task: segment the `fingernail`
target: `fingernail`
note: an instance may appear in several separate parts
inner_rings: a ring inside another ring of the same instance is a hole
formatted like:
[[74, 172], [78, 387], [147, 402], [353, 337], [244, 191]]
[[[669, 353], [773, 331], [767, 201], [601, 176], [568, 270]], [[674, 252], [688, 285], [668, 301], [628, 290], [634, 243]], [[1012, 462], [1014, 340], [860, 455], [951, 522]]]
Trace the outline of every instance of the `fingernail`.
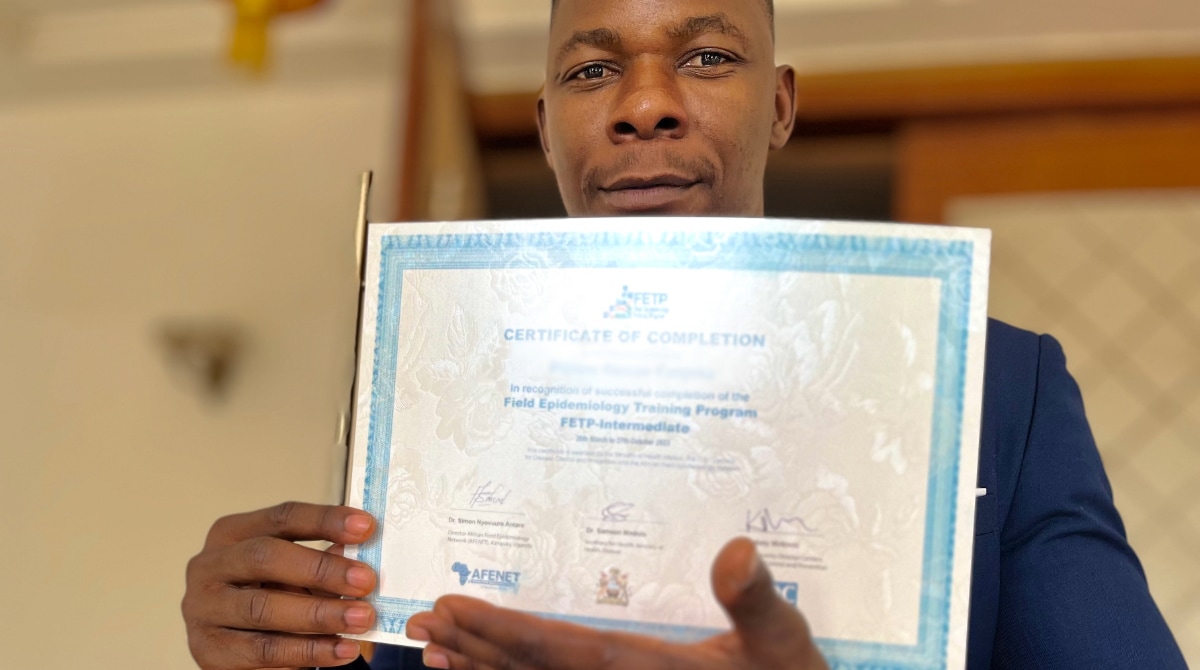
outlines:
[[360, 648], [358, 643], [350, 640], [340, 640], [335, 647], [335, 655], [341, 659], [350, 659], [357, 658], [360, 654]]
[[366, 532], [370, 528], [372, 521], [371, 517], [365, 515], [358, 514], [347, 517], [344, 524], [345, 530], [354, 535], [360, 535]]
[[346, 624], [352, 628], [363, 629], [369, 626], [372, 616], [372, 612], [370, 608], [366, 607], [354, 607], [349, 609], [345, 612], [344, 617]]
[[423, 662], [427, 667], [445, 670], [449, 670], [450, 666], [448, 657], [443, 653], [436, 651], [431, 651], [428, 647], [423, 654]]
[[421, 627], [409, 624], [406, 629], [406, 636], [411, 640], [423, 642], [429, 642], [431, 638], [429, 631]]
[[367, 568], [359, 567], [351, 567], [346, 574], [346, 581], [352, 586], [363, 589], [368, 588], [374, 583], [374, 575], [373, 571]]
[[765, 566], [760, 555], [755, 549], [753, 556], [753, 560], [750, 565], [750, 569], [744, 578], [738, 590], [743, 591], [750, 587], [756, 580], [760, 572]]

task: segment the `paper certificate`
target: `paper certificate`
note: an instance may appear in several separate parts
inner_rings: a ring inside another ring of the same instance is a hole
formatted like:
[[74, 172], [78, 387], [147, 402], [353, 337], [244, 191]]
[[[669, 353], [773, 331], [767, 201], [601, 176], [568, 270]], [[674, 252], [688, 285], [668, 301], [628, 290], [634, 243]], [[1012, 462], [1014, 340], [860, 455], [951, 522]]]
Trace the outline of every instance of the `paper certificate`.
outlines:
[[380, 570], [378, 627], [364, 639], [402, 644], [405, 621], [445, 593], [461, 593], [550, 617], [686, 641], [704, 638], [729, 627], [708, 584], [711, 562], [722, 545], [739, 534], [754, 539], [784, 598], [802, 608], [833, 667], [961, 668], [964, 663], [986, 320], [989, 232], [945, 227], [768, 220], [641, 219], [372, 225], [369, 234], [356, 422], [348, 501], [381, 519], [381, 533], [348, 553]]

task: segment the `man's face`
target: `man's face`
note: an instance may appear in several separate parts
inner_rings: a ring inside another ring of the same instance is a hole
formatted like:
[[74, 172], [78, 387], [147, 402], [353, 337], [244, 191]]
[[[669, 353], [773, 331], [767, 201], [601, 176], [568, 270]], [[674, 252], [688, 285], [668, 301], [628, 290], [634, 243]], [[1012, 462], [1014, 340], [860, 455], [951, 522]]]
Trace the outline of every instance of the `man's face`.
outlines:
[[542, 144], [568, 213], [573, 216], [643, 214], [760, 216], [763, 212], [763, 180], [768, 151], [784, 146], [793, 127], [795, 108], [794, 75], [790, 67], [776, 68], [771, 23], [761, 0], [560, 0], [551, 27], [545, 88], [538, 109]]

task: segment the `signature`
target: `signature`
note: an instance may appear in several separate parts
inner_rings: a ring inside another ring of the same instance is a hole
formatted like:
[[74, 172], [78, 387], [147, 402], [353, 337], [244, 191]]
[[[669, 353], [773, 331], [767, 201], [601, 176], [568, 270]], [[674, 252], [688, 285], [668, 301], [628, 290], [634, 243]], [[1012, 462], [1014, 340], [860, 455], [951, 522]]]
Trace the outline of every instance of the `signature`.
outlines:
[[602, 520], [608, 522], [618, 522], [627, 521], [629, 513], [633, 508], [635, 504], [620, 502], [616, 502], [609, 505], [602, 510]]
[[501, 484], [494, 484], [490, 481], [485, 484], [476, 488], [469, 502], [469, 507], [474, 508], [492, 506], [500, 506], [505, 504], [512, 491]]
[[809, 526], [802, 517], [797, 516], [776, 518], [768, 508], [763, 508], [759, 510], [747, 510], [746, 515], [745, 531], [750, 532], [764, 532], [768, 533], [789, 532], [794, 532], [798, 529], [807, 533], [815, 533], [815, 529]]

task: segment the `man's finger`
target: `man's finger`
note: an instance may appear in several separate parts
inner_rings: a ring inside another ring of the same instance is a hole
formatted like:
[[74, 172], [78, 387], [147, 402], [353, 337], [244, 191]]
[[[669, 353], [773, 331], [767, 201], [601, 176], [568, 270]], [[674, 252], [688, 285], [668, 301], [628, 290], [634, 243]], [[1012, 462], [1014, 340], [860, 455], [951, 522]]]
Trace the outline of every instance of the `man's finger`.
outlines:
[[[431, 643], [424, 648], [422, 655], [422, 661], [426, 667], [444, 670], [495, 670], [493, 667], [463, 654]], [[516, 670], [516, 668], [505, 668], [505, 670]]]
[[297, 594], [268, 588], [239, 588], [228, 587], [225, 593], [207, 603], [210, 611], [198, 613], [209, 623], [226, 628], [268, 631], [287, 631], [296, 633], [347, 634], [365, 633], [375, 621], [375, 611], [368, 602]]
[[339, 667], [353, 662], [359, 655], [359, 643], [333, 636], [304, 635], [226, 630], [220, 633], [207, 649], [205, 655], [206, 667], [217, 667], [226, 670], [255, 670], [261, 668], [306, 668]]
[[374, 532], [376, 524], [374, 518], [361, 510], [343, 506], [318, 505], [296, 502], [288, 502], [265, 509], [224, 517], [216, 522], [211, 529], [207, 541], [208, 545], [229, 545], [259, 536], [266, 536], [295, 541], [327, 541], [339, 544], [359, 544], [366, 541]]
[[513, 610], [498, 607], [474, 598], [452, 595], [439, 598], [432, 613], [420, 613], [409, 620], [410, 633], [415, 629], [424, 629], [432, 642], [467, 656], [476, 661], [499, 668], [524, 668], [566, 670], [587, 670], [633, 667], [651, 669], [670, 666], [671, 652], [661, 640], [639, 636], [605, 632], [565, 622], [548, 620]]
[[800, 667], [816, 669], [827, 667], [812, 638], [806, 621], [797, 609], [778, 595], [771, 573], [758, 555], [753, 542], [746, 538], [736, 538], [725, 545], [714, 562], [712, 572], [712, 586], [717, 599], [730, 618], [743, 647], [751, 657], [764, 657], [757, 659], [766, 667], [782, 667], [801, 661]]
[[427, 667], [476, 670], [480, 668], [500, 667], [506, 670], [533, 670], [538, 666], [527, 664], [519, 659], [517, 650], [507, 650], [492, 642], [477, 637], [454, 623], [444, 610], [441, 615], [428, 612], [415, 615], [409, 619], [406, 631], [411, 639], [430, 642], [423, 653], [424, 662]]
[[275, 583], [351, 597], [363, 597], [370, 593], [376, 585], [376, 573], [366, 564], [271, 537], [258, 537], [229, 548], [214, 561], [213, 575], [219, 583], [240, 584]]
[[[326, 553], [336, 556], [341, 557], [345, 556], [345, 545], [335, 544], [325, 549]], [[313, 595], [329, 597], [333, 597], [339, 595], [317, 588], [308, 589]]]

